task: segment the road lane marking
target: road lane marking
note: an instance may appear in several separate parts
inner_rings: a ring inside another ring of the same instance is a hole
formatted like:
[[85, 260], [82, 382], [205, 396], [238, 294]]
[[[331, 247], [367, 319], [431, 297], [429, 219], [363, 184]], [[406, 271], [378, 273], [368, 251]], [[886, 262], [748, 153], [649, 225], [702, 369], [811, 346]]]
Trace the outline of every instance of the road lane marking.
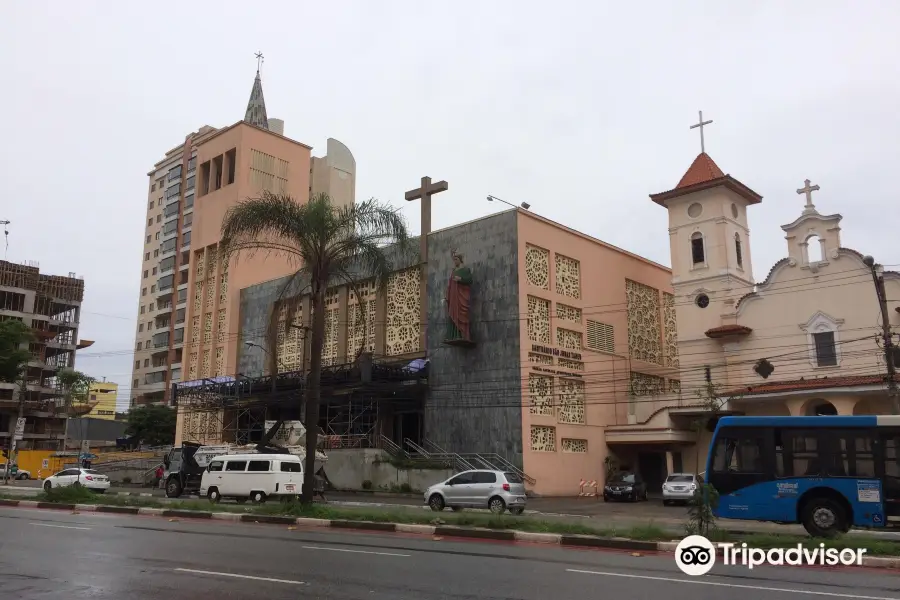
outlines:
[[699, 579], [684, 579], [628, 574], [570, 569], [565, 569], [569, 572], [575, 573], [628, 578], [690, 584], [695, 584], [766, 591], [823, 596], [838, 598], [846, 598], [864, 600], [900, 600], [896, 597], [882, 597], [842, 594], [838, 593], [802, 590], [798, 589], [768, 587], [752, 585], [746, 585], [718, 582], [706, 581]]
[[90, 530], [90, 527], [81, 527], [73, 526], [59, 525], [40, 523], [36, 523], [32, 522], [31, 525], [48, 527], [59, 528], [73, 529], [80, 530]]
[[349, 553], [354, 553], [401, 557], [410, 557], [411, 555], [406, 554], [383, 552], [356, 550], [328, 547], [310, 546], [302, 546], [302, 548], [307, 549], [342, 552]]
[[239, 574], [190, 569], [176, 568], [175, 571], [196, 574], [235, 578], [259, 581], [263, 581], [296, 585], [307, 585], [307, 583], [301, 581], [280, 579]]

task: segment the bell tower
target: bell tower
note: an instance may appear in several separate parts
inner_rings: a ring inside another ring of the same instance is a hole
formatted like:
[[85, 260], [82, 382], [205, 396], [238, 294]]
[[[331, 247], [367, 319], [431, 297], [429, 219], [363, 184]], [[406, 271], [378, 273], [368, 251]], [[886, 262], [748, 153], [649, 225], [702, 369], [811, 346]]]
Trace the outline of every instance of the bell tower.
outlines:
[[[713, 121], [704, 122], [700, 112], [700, 122], [693, 126], [701, 129], [701, 150], [674, 189], [649, 196], [651, 200], [668, 209], [672, 282], [676, 297], [680, 337], [691, 338], [721, 324], [721, 316], [732, 313], [737, 294], [754, 286], [747, 208], [762, 201], [760, 195], [733, 177], [724, 173], [705, 151], [702, 129]], [[690, 329], [699, 331], [683, 331], [682, 316], [686, 317], [684, 323], [691, 323]]]

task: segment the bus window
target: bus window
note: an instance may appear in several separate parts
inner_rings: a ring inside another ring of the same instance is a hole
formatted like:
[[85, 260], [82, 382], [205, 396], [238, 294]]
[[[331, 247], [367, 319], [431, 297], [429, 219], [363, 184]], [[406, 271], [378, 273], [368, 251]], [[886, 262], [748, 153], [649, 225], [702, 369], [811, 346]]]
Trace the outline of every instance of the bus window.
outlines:
[[722, 473], [763, 473], [762, 448], [762, 439], [754, 437], [748, 437], [733, 435], [726, 435], [718, 438], [714, 451], [714, 457], [712, 465], [712, 471]]
[[833, 476], [850, 476], [866, 478], [872, 478], [876, 477], [875, 466], [874, 441], [872, 436], [864, 432], [848, 432], [840, 435], [839, 444], [840, 450], [834, 458], [829, 474]]
[[790, 475], [797, 477], [808, 477], [821, 475], [822, 465], [819, 451], [818, 436], [814, 431], [796, 430], [790, 433], [789, 439], [792, 458]]

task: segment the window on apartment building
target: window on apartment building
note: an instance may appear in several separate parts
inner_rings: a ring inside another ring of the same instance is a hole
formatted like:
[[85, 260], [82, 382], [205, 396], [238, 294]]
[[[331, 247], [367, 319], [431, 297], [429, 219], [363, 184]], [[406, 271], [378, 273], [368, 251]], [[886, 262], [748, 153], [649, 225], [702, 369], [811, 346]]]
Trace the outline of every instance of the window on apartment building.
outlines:
[[140, 362], [141, 361], [137, 360], [134, 365], [134, 369], [139, 369], [140, 367]]
[[151, 237], [152, 236], [148, 235], [146, 237], [146, 243], [148, 243], [148, 245], [151, 241]]
[[213, 190], [217, 190], [221, 188], [223, 184], [224, 155], [221, 155], [212, 159], [213, 171], [212, 175], [213, 177]]
[[176, 179], [180, 178], [182, 170], [182, 165], [177, 165], [168, 171], [167, 180], [171, 182]]
[[153, 200], [150, 200], [148, 204], [148, 209], [152, 209], [154, 205], [154, 204]]
[[146, 306], [142, 305], [140, 307], [140, 314], [144, 314], [145, 312], [145, 307]]
[[193, 192], [190, 192], [192, 193], [186, 195], [184, 199], [184, 209], [186, 210], [192, 208], [194, 204], [194, 200], [195, 196]]
[[162, 218], [162, 215], [157, 215], [156, 218], [156, 223], [160, 223]]
[[190, 227], [192, 224], [193, 217], [193, 213], [189, 213], [184, 216], [183, 223], [183, 227]]
[[159, 255], [159, 249], [155, 249], [157, 250], [154, 250], [154, 257], [158, 257]]
[[177, 301], [179, 303], [185, 302], [187, 299], [187, 289], [180, 289], [182, 290], [178, 290]]
[[148, 270], [144, 270], [143, 274], [143, 278], [148, 278], [149, 274]]
[[188, 283], [189, 271], [190, 270], [184, 270], [179, 272], [179, 284], [177, 285], [183, 285]]
[[160, 233], [158, 230], [155, 235], [155, 239], [158, 240], [160, 239]]
[[163, 253], [169, 252], [176, 249], [176, 245], [177, 239], [173, 238], [162, 243], [160, 248]]
[[186, 314], [186, 308], [181, 308], [176, 311], [176, 324], [180, 324], [185, 322]]
[[186, 191], [193, 190], [195, 187], [195, 177], [196, 176], [192, 175], [186, 181], [185, 187]]
[[143, 332], [144, 330], [144, 324], [142, 323], [139, 324], [139, 328], [138, 330], [139, 332]]
[[236, 149], [233, 148], [225, 153], [226, 173], [226, 186], [235, 182], [236, 161]]
[[144, 259], [145, 261], [150, 259], [150, 254], [148, 251], [146, 254], [145, 252], [145, 257]]
[[147, 288], [146, 287], [142, 289], [142, 296], [146, 296], [147, 292]]
[[209, 182], [211, 166], [210, 160], [200, 165], [200, 181], [199, 179], [200, 187], [197, 196], [203, 196], [209, 193]]
[[153, 329], [153, 322], [152, 320], [147, 322], [147, 329], [148, 331]]
[[148, 220], [148, 226], [151, 226], [153, 223], [153, 219], [151, 218], [149, 219]]
[[139, 383], [139, 381], [138, 379], [134, 379], [133, 382], [133, 388], [137, 388]]
[[705, 263], [705, 255], [704, 242], [702, 234], [698, 232], [691, 235], [691, 245], [692, 261], [694, 265]]
[[157, 274], [157, 267], [153, 267], [152, 270], [152, 274], [155, 275]]
[[145, 368], [149, 366], [150, 360], [148, 359], [144, 359], [144, 366]]
[[159, 177], [161, 178], [157, 179], [157, 186], [160, 190], [161, 189], [163, 188], [165, 183], [165, 178], [163, 177]]
[[136, 350], [141, 350], [141, 342], [139, 341], [137, 342], [136, 343]]
[[837, 365], [837, 356], [834, 332], [832, 331], [814, 333], [813, 335], [815, 346], [817, 365], [820, 367]]
[[[156, 189], [156, 184], [154, 183], [152, 184], [151, 185], [151, 192], [155, 191]], [[151, 208], [152, 206], [152, 201], [151, 203]]]
[[154, 302], [149, 305], [149, 310], [152, 312], [154, 310], [155, 306]]
[[196, 156], [195, 156], [188, 160], [188, 172], [194, 171], [196, 168]]
[[184, 232], [182, 238], [182, 244], [185, 246], [189, 245], [191, 240], [191, 233], [189, 230], [188, 232]]

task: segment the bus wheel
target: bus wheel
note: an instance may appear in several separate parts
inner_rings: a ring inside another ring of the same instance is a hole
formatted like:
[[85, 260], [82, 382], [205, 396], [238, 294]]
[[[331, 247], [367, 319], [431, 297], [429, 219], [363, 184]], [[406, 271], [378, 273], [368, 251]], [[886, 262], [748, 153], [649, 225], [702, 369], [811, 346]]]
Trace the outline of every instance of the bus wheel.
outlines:
[[835, 537], [847, 531], [849, 527], [847, 516], [843, 507], [837, 502], [829, 498], [817, 497], [807, 501], [803, 507], [802, 522], [807, 532], [814, 537], [823, 537], [830, 538]]

